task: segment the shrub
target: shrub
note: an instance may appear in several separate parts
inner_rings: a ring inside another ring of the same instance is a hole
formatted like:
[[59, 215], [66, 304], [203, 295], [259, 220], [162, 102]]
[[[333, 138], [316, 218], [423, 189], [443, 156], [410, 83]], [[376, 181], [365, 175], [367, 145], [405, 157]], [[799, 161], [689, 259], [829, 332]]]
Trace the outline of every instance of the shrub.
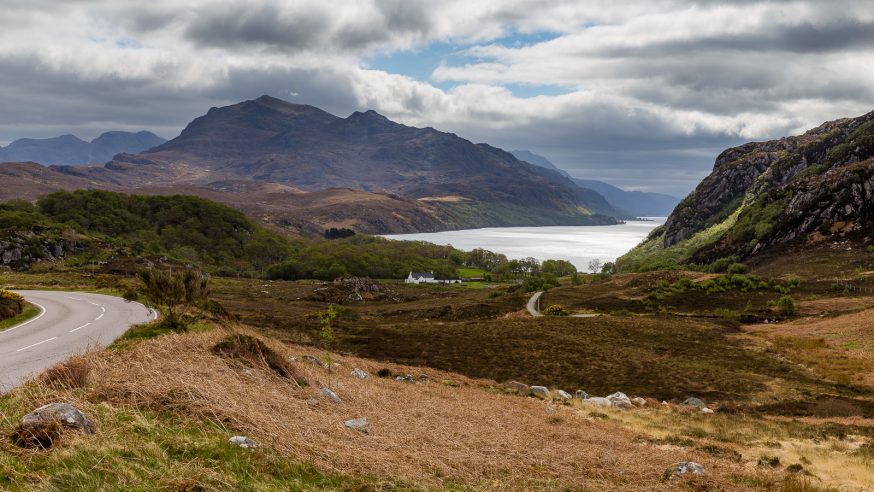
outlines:
[[727, 273], [732, 274], [743, 274], [747, 273], [749, 269], [745, 264], [741, 263], [731, 263], [727, 269]]
[[566, 308], [558, 304], [554, 304], [549, 306], [542, 310], [542, 314], [549, 316], [566, 316], [570, 314], [570, 313]]
[[736, 321], [739, 319], [739, 315], [735, 311], [725, 308], [718, 308], [713, 311], [715, 315], [716, 315], [726, 320], [731, 321]]
[[382, 368], [376, 372], [377, 376], [383, 378], [388, 378], [392, 376], [392, 371], [387, 368]]
[[767, 455], [768, 454], [762, 454], [758, 460], [758, 466], [765, 466], [773, 468], [780, 466], [780, 461], [779, 457]]
[[776, 305], [777, 309], [781, 314], [789, 316], [794, 314], [797, 310], [796, 303], [793, 297], [787, 295], [783, 295], [777, 300]]

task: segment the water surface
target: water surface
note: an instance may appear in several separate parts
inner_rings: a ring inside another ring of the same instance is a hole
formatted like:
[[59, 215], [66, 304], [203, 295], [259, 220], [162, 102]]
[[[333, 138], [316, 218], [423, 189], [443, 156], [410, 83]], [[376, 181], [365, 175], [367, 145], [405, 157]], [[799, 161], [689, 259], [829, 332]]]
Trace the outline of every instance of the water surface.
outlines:
[[596, 258], [604, 262], [613, 261], [641, 242], [653, 228], [664, 223], [665, 217], [652, 217], [647, 220], [629, 221], [624, 224], [609, 226], [564, 226], [488, 228], [426, 233], [390, 235], [384, 236], [391, 239], [408, 240], [419, 240], [444, 245], [450, 245], [465, 251], [481, 248], [504, 254], [510, 259], [518, 259], [532, 257], [542, 261], [546, 259], [563, 259], [569, 261], [582, 271], [587, 271], [589, 261]]

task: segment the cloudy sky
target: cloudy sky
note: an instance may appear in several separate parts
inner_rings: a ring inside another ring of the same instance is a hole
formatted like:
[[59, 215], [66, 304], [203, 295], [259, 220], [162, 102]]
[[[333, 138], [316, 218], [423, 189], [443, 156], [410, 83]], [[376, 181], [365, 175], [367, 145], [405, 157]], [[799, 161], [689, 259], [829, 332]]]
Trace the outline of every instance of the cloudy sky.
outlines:
[[404, 123], [455, 132], [474, 141], [538, 152], [578, 177], [606, 180], [623, 187], [686, 194], [709, 170], [717, 153], [729, 145], [797, 133], [828, 120], [874, 110], [874, 1], [701, 1], [425, 0], [152, 0], [145, 2], [98, 0], [4, 0], [0, 14], [0, 145], [21, 137], [48, 137], [70, 132], [87, 139], [109, 129], [149, 129], [168, 139], [209, 108], [269, 94], [289, 101], [316, 105], [341, 116], [371, 108]]

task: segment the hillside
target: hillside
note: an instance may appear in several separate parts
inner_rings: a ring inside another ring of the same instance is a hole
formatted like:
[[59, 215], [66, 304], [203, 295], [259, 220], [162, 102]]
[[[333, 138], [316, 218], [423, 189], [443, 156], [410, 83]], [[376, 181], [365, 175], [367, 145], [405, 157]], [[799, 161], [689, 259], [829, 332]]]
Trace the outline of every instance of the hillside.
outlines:
[[644, 243], [618, 261], [620, 267], [626, 269], [646, 269], [679, 263], [709, 264], [722, 258], [745, 259], [778, 254], [792, 249], [809, 248], [865, 248], [872, 244], [871, 232], [874, 222], [874, 112], [862, 116], [828, 122], [799, 136], [764, 142], [754, 142], [726, 150], [717, 157], [713, 171], [677, 207], [664, 226], [656, 229]]
[[[485, 144], [476, 144], [455, 135], [430, 128], [415, 128], [395, 123], [373, 111], [357, 112], [343, 119], [311, 106], [298, 105], [265, 96], [226, 107], [213, 109], [190, 123], [178, 137], [141, 154], [123, 154], [101, 167], [64, 167], [57, 170], [69, 175], [109, 183], [128, 189], [191, 186], [217, 188], [216, 182], [243, 181], [281, 184], [307, 192], [341, 188], [393, 194], [418, 202], [422, 209], [435, 209], [427, 214], [437, 218], [442, 229], [487, 226], [610, 224], [622, 215], [595, 192], [581, 188], [559, 173], [519, 161], [509, 153]], [[393, 232], [391, 224], [387, 221], [379, 232]]]
[[89, 142], [84, 141], [73, 135], [68, 134], [53, 138], [39, 139], [33, 139], [25, 138], [14, 141], [4, 148], [0, 146], [0, 162], [18, 162], [31, 161], [46, 165], [76, 165], [94, 163], [103, 163], [113, 158], [116, 154], [141, 152], [161, 144], [166, 140], [148, 131], [134, 132], [111, 131], [102, 134]]
[[659, 193], [636, 191], [627, 191], [602, 181], [586, 179], [573, 178], [565, 171], [558, 168], [546, 158], [526, 150], [515, 150], [510, 153], [521, 160], [548, 169], [554, 170], [568, 177], [579, 187], [592, 190], [604, 197], [611, 206], [633, 216], [648, 217], [659, 217], [668, 216], [680, 200], [672, 196]]

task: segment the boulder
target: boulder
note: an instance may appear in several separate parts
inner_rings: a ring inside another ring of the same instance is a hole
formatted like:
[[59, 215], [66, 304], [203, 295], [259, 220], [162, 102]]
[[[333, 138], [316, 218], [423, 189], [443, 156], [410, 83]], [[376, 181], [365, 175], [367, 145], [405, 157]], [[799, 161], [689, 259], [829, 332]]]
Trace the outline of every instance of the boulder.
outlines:
[[641, 407], [646, 406], [647, 403], [645, 399], [640, 397], [636, 397], [631, 400], [631, 402], [635, 405]]
[[538, 397], [538, 398], [549, 399], [552, 397], [547, 387], [541, 386], [531, 386], [530, 389], [532, 395]]
[[326, 398], [334, 403], [339, 404], [343, 403], [342, 399], [334, 392], [331, 389], [323, 387], [318, 391]]
[[713, 410], [707, 407], [705, 407], [701, 409], [701, 412], [707, 414], [713, 414], [714, 412]]
[[323, 361], [316, 357], [309, 355], [305, 355], [301, 357], [303, 361], [307, 362], [322, 368], [327, 368], [328, 366]]
[[359, 368], [354, 368], [351, 373], [353, 377], [355, 377], [359, 379], [369, 379], [370, 375], [365, 371]]
[[565, 391], [561, 389], [557, 391], [558, 396], [564, 400], [570, 400], [574, 397]]
[[595, 406], [606, 407], [612, 407], [613, 403], [607, 398], [601, 397], [591, 397], [582, 401], [584, 403]]
[[582, 390], [577, 390], [575, 393], [575, 397], [580, 398], [578, 399], [585, 400], [589, 398], [589, 394]]
[[682, 404], [684, 406], [689, 406], [701, 408], [705, 408], [706, 406], [705, 402], [698, 398], [694, 397], [690, 397], [683, 401]]
[[403, 376], [396, 376], [395, 380], [404, 382], [413, 383], [414, 382], [414, 378], [411, 374], [407, 374]]
[[254, 440], [248, 437], [244, 436], [234, 436], [229, 439], [229, 444], [243, 448], [248, 449], [253, 449], [258, 447], [258, 443]]
[[19, 446], [26, 447], [47, 449], [52, 447], [60, 438], [63, 431], [69, 429], [88, 434], [93, 434], [96, 430], [96, 424], [77, 408], [67, 403], [52, 403], [36, 409], [24, 416], [12, 436], [12, 440]]
[[674, 465], [671, 475], [671, 479], [678, 475], [693, 474], [704, 474], [705, 472], [704, 466], [696, 462], [688, 461], [690, 462], [680, 462]]
[[516, 381], [509, 381], [503, 384], [504, 389], [508, 392], [515, 393], [522, 395], [527, 395], [531, 392], [531, 388], [527, 385], [523, 383]]
[[364, 433], [369, 433], [369, 424], [366, 418], [358, 418], [344, 421], [344, 425], [348, 428]]
[[632, 403], [628, 396], [621, 392], [617, 392], [607, 396], [607, 399], [611, 401], [613, 407], [618, 408], [623, 408], [625, 409], [634, 407]]

